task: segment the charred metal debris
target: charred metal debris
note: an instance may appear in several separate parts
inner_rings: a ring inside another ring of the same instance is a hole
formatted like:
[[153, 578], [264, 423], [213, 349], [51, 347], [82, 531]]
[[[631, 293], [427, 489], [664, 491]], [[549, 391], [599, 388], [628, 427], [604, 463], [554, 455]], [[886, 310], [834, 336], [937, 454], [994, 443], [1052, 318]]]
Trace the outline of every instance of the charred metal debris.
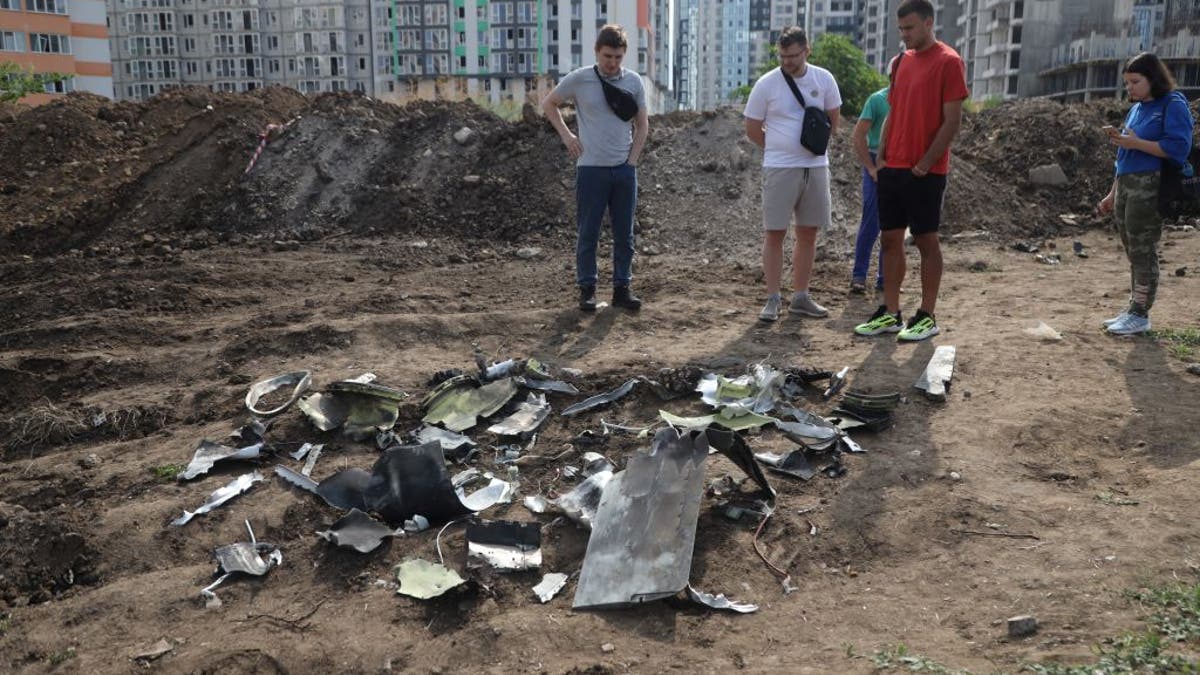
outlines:
[[[902, 394], [853, 387], [848, 366], [835, 372], [754, 364], [741, 374], [715, 373], [693, 365], [615, 382], [588, 393], [580, 371], [556, 368], [532, 358], [488, 362], [477, 349], [474, 370], [443, 369], [429, 379], [423, 397], [378, 383], [373, 373], [331, 381], [315, 390], [313, 371], [299, 370], [253, 383], [244, 399], [248, 420], [222, 441], [202, 440], [177, 480], [187, 489], [209, 477], [219, 488], [194, 488], [200, 506], [169, 522], [180, 529], [198, 516], [217, 510], [276, 475], [274, 486], [255, 490], [259, 505], [265, 488], [318, 500], [330, 509], [326, 526], [312, 534], [341, 555], [387, 556], [397, 538], [406, 558], [393, 568], [396, 593], [418, 599], [483, 589], [497, 572], [525, 581], [536, 600], [548, 603], [574, 579], [574, 609], [606, 609], [672, 598], [712, 610], [753, 613], [759, 606], [698, 590], [691, 584], [692, 564], [702, 505], [707, 499], [715, 514], [754, 525], [753, 548], [789, 592], [793, 588], [787, 568], [776, 566], [760, 548], [759, 537], [780, 504], [763, 468], [789, 481], [846, 475], [845, 454], [866, 452], [850, 434], [885, 432], [891, 425]], [[248, 541], [217, 547], [215, 581], [199, 592], [208, 607], [220, 606], [215, 589], [235, 576], [264, 577], [284, 561], [281, 547], [257, 541], [247, 519]], [[586, 554], [576, 562], [543, 557], [543, 533], [553, 527], [579, 528], [587, 534]], [[953, 369], [953, 350], [940, 350], [917, 386], [934, 398], [943, 397]], [[286, 418], [293, 407], [310, 423], [309, 437], [288, 441], [268, 439]], [[742, 474], [707, 480], [710, 454], [726, 456]], [[553, 448], [537, 438], [548, 423], [571, 441]], [[356, 467], [352, 444], [373, 446], [374, 460]], [[443, 553], [443, 538], [456, 537], [463, 545], [449, 563]], [[604, 452], [615, 440], [631, 451], [623, 462]], [[337, 453], [337, 469], [318, 466], [318, 459]], [[806, 408], [806, 404], [827, 407], [824, 416]], [[437, 555], [436, 563], [419, 555], [422, 548]], [[774, 450], [754, 450], [766, 438]]]

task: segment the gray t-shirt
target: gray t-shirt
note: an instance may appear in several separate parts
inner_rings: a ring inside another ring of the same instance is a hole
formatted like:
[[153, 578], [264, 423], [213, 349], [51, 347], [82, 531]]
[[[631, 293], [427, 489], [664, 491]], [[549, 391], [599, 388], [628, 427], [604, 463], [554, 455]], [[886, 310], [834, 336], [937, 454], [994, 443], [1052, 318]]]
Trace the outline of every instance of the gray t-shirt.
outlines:
[[[612, 110], [605, 99], [602, 86], [592, 66], [577, 68], [563, 77], [552, 92], [564, 101], [574, 101], [577, 112], [579, 136], [584, 152], [576, 162], [576, 166], [618, 166], [627, 162], [632, 143], [634, 120], [622, 121]], [[610, 83], [634, 95], [640, 110], [644, 110], [646, 105], [645, 94], [641, 77], [635, 72], [622, 68], [619, 76], [605, 79]]]

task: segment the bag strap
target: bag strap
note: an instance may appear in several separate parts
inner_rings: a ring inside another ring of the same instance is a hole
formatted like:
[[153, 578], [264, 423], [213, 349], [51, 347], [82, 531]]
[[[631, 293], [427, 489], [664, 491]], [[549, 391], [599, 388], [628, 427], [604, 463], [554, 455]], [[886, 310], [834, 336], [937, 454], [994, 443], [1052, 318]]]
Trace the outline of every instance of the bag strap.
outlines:
[[781, 68], [780, 71], [792, 92], [800, 104], [802, 108], [808, 108], [804, 98], [796, 84], [795, 80]]

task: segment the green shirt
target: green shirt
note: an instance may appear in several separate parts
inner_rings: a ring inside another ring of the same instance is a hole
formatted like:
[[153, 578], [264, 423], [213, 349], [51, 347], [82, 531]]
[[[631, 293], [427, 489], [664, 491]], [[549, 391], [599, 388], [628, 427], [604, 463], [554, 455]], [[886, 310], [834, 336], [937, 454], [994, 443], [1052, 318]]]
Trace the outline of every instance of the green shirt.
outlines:
[[886, 87], [869, 96], [859, 117], [860, 120], [870, 120], [872, 123], [867, 135], [868, 149], [872, 152], [877, 151], [880, 143], [880, 138], [883, 124], [890, 110], [887, 98], [888, 88]]

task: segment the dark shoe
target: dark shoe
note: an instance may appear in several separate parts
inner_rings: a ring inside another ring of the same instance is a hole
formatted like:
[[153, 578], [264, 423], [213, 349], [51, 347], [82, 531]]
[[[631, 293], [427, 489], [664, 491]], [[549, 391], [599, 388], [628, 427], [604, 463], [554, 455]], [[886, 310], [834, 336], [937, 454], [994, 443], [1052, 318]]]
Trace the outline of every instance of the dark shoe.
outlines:
[[595, 285], [579, 286], [580, 292], [579, 307], [582, 311], [589, 312], [595, 312], [597, 305], [595, 295]]
[[612, 305], [618, 307], [633, 311], [638, 311], [641, 307], [642, 303], [641, 299], [633, 295], [629, 287], [619, 287], [613, 287]]

